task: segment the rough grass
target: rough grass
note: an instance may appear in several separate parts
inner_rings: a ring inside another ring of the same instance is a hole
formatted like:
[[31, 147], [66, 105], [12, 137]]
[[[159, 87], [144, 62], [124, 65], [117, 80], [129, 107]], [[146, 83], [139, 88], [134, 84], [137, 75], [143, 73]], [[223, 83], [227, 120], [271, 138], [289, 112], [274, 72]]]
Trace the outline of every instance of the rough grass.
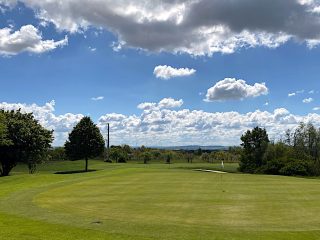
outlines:
[[[34, 175], [28, 175], [24, 166], [18, 166], [11, 177], [0, 178], [0, 239], [151, 239], [263, 239], [320, 239], [320, 180], [277, 176], [251, 175], [234, 173], [220, 174], [192, 171], [193, 168], [213, 169], [221, 170], [219, 165], [198, 163], [194, 164], [109, 164], [98, 161], [90, 161], [90, 168], [100, 171], [86, 173], [59, 175], [53, 173], [60, 171], [75, 171], [83, 169], [83, 162], [49, 163], [41, 166], [38, 173]], [[236, 172], [237, 164], [226, 164], [225, 171]]]

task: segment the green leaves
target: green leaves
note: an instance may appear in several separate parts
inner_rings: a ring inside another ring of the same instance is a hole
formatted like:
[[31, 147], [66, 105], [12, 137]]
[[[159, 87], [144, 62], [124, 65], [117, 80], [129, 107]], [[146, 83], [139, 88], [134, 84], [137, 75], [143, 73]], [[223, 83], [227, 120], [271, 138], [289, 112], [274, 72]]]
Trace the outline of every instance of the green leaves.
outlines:
[[242, 144], [244, 150], [241, 157], [240, 168], [241, 171], [246, 172], [252, 173], [262, 166], [263, 156], [267, 149], [269, 141], [268, 135], [265, 129], [259, 128], [260, 127], [255, 127], [252, 131], [248, 130], [241, 138]]
[[0, 161], [1, 165], [0, 172], [0, 176], [4, 176], [8, 175], [12, 168], [19, 162], [23, 162], [28, 164], [30, 172], [32, 174], [35, 170], [36, 164], [40, 162], [45, 158], [45, 154], [48, 148], [50, 148], [53, 138], [53, 131], [50, 131], [42, 127], [37, 120], [35, 120], [32, 113], [21, 113], [21, 111], [8, 111], [0, 110], [0, 149]]
[[95, 157], [101, 154], [104, 150], [105, 143], [103, 137], [100, 132], [99, 128], [94, 124], [90, 117], [84, 117], [74, 128], [70, 134], [68, 139], [65, 144], [65, 148], [67, 157], [72, 160], [86, 159]]
[[7, 127], [5, 123], [5, 118], [4, 114], [0, 112], [0, 147], [5, 146], [7, 146], [12, 145], [12, 141], [8, 138], [8, 131]]

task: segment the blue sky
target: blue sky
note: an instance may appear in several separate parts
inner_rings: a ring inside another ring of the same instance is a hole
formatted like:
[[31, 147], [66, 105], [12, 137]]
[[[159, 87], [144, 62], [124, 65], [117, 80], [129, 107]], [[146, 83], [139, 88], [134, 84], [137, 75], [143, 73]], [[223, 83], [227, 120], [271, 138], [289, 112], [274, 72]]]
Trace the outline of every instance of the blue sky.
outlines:
[[[160, 22], [169, 28], [173, 25], [179, 31], [180, 22], [175, 25], [171, 21], [182, 14], [185, 18], [197, 11], [190, 8], [187, 13], [188, 1], [177, 1], [177, 6], [166, 2], [155, 1], [155, 6], [135, 4], [135, 1], [121, 1], [113, 7], [125, 22], [119, 26], [109, 19], [110, 8], [101, 13], [106, 20], [94, 19], [85, 12], [75, 17], [71, 8], [78, 8], [77, 1], [70, 1], [68, 6], [64, 6], [63, 11], [54, 11], [52, 6], [27, 0], [19, 3], [0, 0], [0, 54], [1, 83], [0, 100], [3, 108], [14, 109], [19, 106], [28, 111], [34, 111], [36, 116], [46, 127], [56, 130], [56, 138], [55, 145], [61, 145], [74, 124], [84, 115], [90, 115], [104, 132], [106, 122], [112, 122], [114, 144], [176, 145], [195, 144], [213, 145], [217, 144], [232, 145], [238, 143], [242, 131], [255, 125], [266, 126], [274, 136], [280, 131], [294, 127], [300, 121], [317, 121], [319, 117], [319, 51], [317, 36], [303, 36], [294, 29], [284, 27], [274, 32], [259, 26], [252, 29], [244, 24], [241, 31], [234, 31], [232, 23], [219, 30], [221, 34], [204, 34], [205, 39], [200, 39], [192, 33], [200, 27], [192, 23], [192, 30], [185, 46], [183, 39], [177, 43], [165, 29], [163, 35], [155, 36], [151, 24]], [[154, 71], [157, 66], [166, 66], [177, 72], [194, 70], [194, 74], [183, 74], [165, 79], [156, 76]], [[156, 4], [169, 4], [174, 14], [166, 19], [157, 19], [165, 11]], [[306, 16], [309, 9], [317, 9], [317, 2], [311, 0], [307, 5], [297, 2], [298, 6], [303, 6]], [[128, 2], [135, 7], [135, 15], [121, 15], [127, 11]], [[156, 103], [152, 108], [136, 107], [142, 103]], [[159, 102], [166, 98], [170, 104], [162, 108]], [[133, 25], [135, 31], [143, 30], [141, 38], [131, 31]], [[136, 15], [151, 19], [137, 21]], [[101, 0], [91, 4], [103, 4], [109, 2]], [[237, 114], [230, 123], [228, 115]], [[180, 114], [185, 124], [179, 124]], [[233, 22], [229, 18], [218, 21]], [[114, 48], [120, 44], [120, 49]]]

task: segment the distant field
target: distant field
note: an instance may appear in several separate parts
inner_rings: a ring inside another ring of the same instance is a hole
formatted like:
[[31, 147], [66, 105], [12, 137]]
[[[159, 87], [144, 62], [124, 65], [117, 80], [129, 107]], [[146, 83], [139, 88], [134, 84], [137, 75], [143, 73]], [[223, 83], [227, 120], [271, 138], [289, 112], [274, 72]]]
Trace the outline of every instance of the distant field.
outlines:
[[[40, 166], [38, 174], [27, 175], [25, 167], [19, 165], [10, 177], [0, 178], [0, 239], [33, 239], [121, 239], [125, 240], [156, 239], [177, 239], [181, 240], [196, 239], [253, 239], [320, 239], [320, 179], [312, 179], [276, 176], [250, 175], [235, 173], [220, 174], [193, 171], [192, 168], [203, 168], [221, 170], [219, 164], [190, 164], [180, 163], [168, 165], [164, 164], [107, 164], [100, 161], [90, 161], [90, 168], [100, 170], [95, 172], [64, 175], [52, 174], [57, 171], [78, 170], [84, 165], [80, 162], [49, 163]], [[237, 164], [226, 164], [226, 171], [236, 172]]]

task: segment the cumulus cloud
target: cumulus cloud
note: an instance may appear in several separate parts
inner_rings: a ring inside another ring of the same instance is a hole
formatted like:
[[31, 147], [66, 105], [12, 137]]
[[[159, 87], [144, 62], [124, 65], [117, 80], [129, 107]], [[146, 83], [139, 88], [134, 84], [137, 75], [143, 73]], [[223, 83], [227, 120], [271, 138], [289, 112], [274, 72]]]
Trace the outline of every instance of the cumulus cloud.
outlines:
[[100, 101], [104, 99], [104, 96], [99, 96], [97, 97], [92, 97], [91, 100], [96, 101]]
[[313, 111], [319, 111], [320, 109], [320, 107], [315, 107], [314, 106]]
[[268, 89], [265, 84], [266, 83], [255, 83], [254, 85], [250, 85], [246, 84], [246, 81], [242, 80], [238, 80], [234, 78], [225, 78], [225, 79], [218, 82], [212, 87], [207, 90], [206, 99], [204, 100], [209, 102], [214, 101], [237, 100], [241, 100], [246, 98], [250, 98], [257, 97], [263, 95], [267, 95], [268, 93]]
[[[291, 114], [287, 109], [283, 108], [276, 109], [271, 112], [257, 110], [253, 112], [244, 113], [232, 112], [208, 112], [200, 110], [194, 110], [184, 109], [178, 110], [162, 108], [143, 109], [139, 115], [127, 115], [116, 113], [105, 114], [98, 119], [97, 123], [104, 136], [107, 132], [107, 123], [110, 123], [111, 129], [111, 144], [147, 145], [157, 145], [161, 146], [168, 145], [183, 145], [196, 144], [209, 145], [213, 144], [230, 145], [240, 144], [240, 136], [248, 129], [258, 126], [265, 127], [269, 134], [271, 139], [278, 139], [286, 129], [295, 127], [301, 122], [311, 122], [320, 128], [320, 114], [312, 113], [303, 116]], [[52, 101], [41, 106], [36, 104], [12, 103], [8, 103], [4, 102], [0, 103], [0, 109], [13, 110], [22, 109], [23, 112], [33, 112], [35, 116], [44, 127], [55, 130], [55, 146], [63, 144], [67, 138], [68, 134], [84, 115], [69, 113], [61, 115], [55, 115], [55, 102]]]
[[182, 106], [184, 102], [183, 101], [182, 99], [178, 100], [176, 100], [172, 98], [165, 98], [163, 99], [157, 103], [153, 103], [147, 102], [142, 103], [137, 106], [138, 109], [146, 110], [163, 109], [178, 108]]
[[173, 98], [165, 98], [161, 100], [158, 104], [159, 108], [177, 108], [182, 106], [183, 105], [183, 101], [182, 99], [178, 100], [174, 100]]
[[144, 102], [146, 103], [142, 103], [137, 106], [138, 109], [147, 110], [153, 109], [153, 108], [157, 107], [157, 104], [155, 103]]
[[287, 109], [283, 108], [276, 109], [272, 112], [258, 110], [242, 114], [237, 112], [208, 112], [188, 109], [176, 110], [154, 108], [145, 110], [139, 116], [135, 115], [123, 115], [107, 114], [99, 119], [98, 124], [104, 134], [106, 131], [106, 123], [110, 123], [111, 129], [111, 137], [116, 144], [127, 143], [133, 145], [177, 145], [200, 144], [208, 145], [213, 144], [231, 145], [240, 143], [240, 136], [247, 130], [257, 126], [265, 127], [270, 135], [270, 139], [279, 139], [282, 133], [284, 134], [286, 129], [290, 128], [294, 128], [301, 122], [310, 122], [319, 127], [320, 114], [310, 114], [303, 116], [291, 114]]
[[304, 98], [302, 102], [307, 104], [312, 102], [315, 100], [312, 98], [306, 98], [305, 100]]
[[167, 80], [171, 78], [177, 77], [181, 77], [188, 76], [192, 75], [196, 73], [196, 71], [195, 69], [183, 68], [174, 68], [170, 66], [164, 65], [158, 65], [160, 66], [156, 66], [154, 70], [154, 75], [158, 78], [164, 79]]
[[62, 40], [58, 41], [50, 40], [43, 40], [42, 36], [38, 29], [31, 25], [24, 25], [19, 30], [15, 31], [11, 28], [4, 28], [0, 29], [0, 55], [14, 55], [18, 54], [22, 52], [27, 52], [39, 54], [64, 46], [68, 44], [68, 38], [66, 37]]
[[[211, 55], [218, 52], [227, 54], [232, 53], [241, 48], [263, 46], [274, 48], [292, 39], [306, 43], [311, 48], [320, 43], [320, 7], [318, 1], [287, 0], [271, 0], [265, 1], [249, 0], [243, 1], [223, 0], [176, 0], [172, 1], [164, 0], [142, 1], [122, 0], [117, 1], [111, 0], [71, 0], [65, 1], [53, 0], [49, 1], [19, 0], [34, 11], [41, 22], [52, 22], [57, 29], [72, 32], [82, 31], [90, 27], [104, 28], [112, 32], [117, 36], [118, 40], [114, 45], [115, 49], [119, 50], [123, 47], [131, 47], [156, 52], [166, 51], [176, 53], [187, 53], [193, 55]], [[16, 0], [0, 0], [0, 3], [11, 6], [17, 2]]]
[[291, 97], [296, 96], [296, 93], [290, 93], [289, 92], [288, 97]]

